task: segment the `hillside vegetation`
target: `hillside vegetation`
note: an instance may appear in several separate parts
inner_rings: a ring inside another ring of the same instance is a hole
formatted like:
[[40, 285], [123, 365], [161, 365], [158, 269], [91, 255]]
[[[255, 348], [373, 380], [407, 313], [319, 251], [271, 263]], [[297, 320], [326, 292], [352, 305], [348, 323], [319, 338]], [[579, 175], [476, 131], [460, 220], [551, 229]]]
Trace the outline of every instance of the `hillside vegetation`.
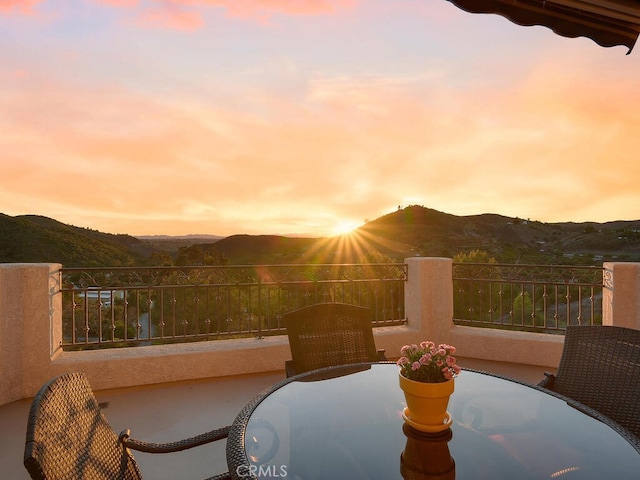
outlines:
[[150, 252], [139, 239], [126, 235], [112, 235], [61, 223], [46, 217], [31, 215], [12, 217], [0, 213], [0, 263], [61, 263], [65, 266], [124, 266], [141, 264]]
[[115, 235], [64, 224], [46, 217], [31, 215], [11, 217], [0, 213], [0, 263], [61, 263], [66, 267], [173, 265], [336, 263], [349, 263], [401, 261], [409, 256], [434, 256], [453, 257], [458, 254], [478, 250], [485, 252], [501, 263], [580, 264], [599, 264], [603, 261], [640, 261], [640, 221], [619, 221], [603, 223], [545, 223], [491, 214], [468, 216], [455, 216], [420, 206], [410, 206], [368, 222], [348, 235], [326, 238], [303, 238], [272, 235], [234, 235], [224, 238], [212, 236], [158, 237], [135, 237], [128, 235]]
[[546, 223], [502, 216], [494, 214], [486, 214], [470, 216], [455, 216], [419, 206], [411, 206], [386, 215], [359, 228], [361, 234], [373, 237], [398, 238], [415, 247], [418, 255], [452, 257], [459, 253], [475, 250], [485, 251], [503, 263], [577, 263], [596, 264], [606, 260], [635, 261], [640, 260], [640, 221], [618, 221], [603, 223], [588, 222], [580, 223]]

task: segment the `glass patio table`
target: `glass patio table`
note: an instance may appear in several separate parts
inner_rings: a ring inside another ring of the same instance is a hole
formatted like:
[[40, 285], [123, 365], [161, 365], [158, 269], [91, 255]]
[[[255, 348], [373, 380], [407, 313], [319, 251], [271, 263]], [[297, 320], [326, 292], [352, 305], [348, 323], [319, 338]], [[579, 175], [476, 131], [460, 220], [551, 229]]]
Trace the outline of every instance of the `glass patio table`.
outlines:
[[453, 419], [451, 428], [439, 433], [422, 433], [405, 424], [402, 414], [406, 404], [398, 383], [398, 367], [392, 363], [375, 363], [326, 368], [289, 378], [267, 390], [245, 406], [233, 423], [227, 443], [227, 460], [231, 476], [236, 479], [259, 478], [266, 479], [283, 478], [301, 480], [328, 479], [426, 479], [491, 480], [556, 479], [565, 480], [614, 478], [618, 480], [640, 478], [640, 446], [635, 438], [620, 427], [592, 410], [563, 397], [533, 386], [483, 372], [465, 370], [455, 379], [455, 390], [447, 407]]

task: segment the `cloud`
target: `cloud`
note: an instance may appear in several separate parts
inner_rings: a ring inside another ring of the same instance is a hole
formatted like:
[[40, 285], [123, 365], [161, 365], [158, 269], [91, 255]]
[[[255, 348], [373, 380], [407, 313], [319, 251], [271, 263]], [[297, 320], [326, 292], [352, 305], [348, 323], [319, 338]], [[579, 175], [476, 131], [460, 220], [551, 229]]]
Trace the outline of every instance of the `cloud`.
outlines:
[[228, 16], [248, 20], [256, 20], [262, 23], [267, 22], [273, 14], [281, 14], [291, 16], [300, 16], [336, 14], [339, 10], [354, 6], [355, 0], [171, 0], [154, 2], [153, 6], [145, 7], [136, 14], [135, 24], [139, 26], [180, 30], [195, 30], [201, 28], [206, 24], [203, 18], [208, 12], [214, 9], [223, 9]]
[[268, 22], [272, 15], [279, 14], [290, 16], [303, 16], [336, 14], [341, 10], [352, 8], [358, 0], [154, 0], [147, 1], [127, 0], [94, 0], [103, 5], [116, 8], [126, 8], [132, 11], [133, 18], [132, 22], [139, 27], [189, 31], [200, 29], [205, 25], [204, 17], [211, 11], [222, 10], [230, 17], [248, 20], [256, 20], [261, 23]]
[[274, 13], [280, 13], [288, 15], [319, 15], [334, 14], [343, 9], [352, 8], [357, 2], [357, 0], [210, 0], [205, 3], [222, 6], [229, 10], [230, 15], [237, 16], [244, 18], [259, 18]]
[[0, 0], [0, 15], [9, 15], [14, 14], [29, 15], [33, 15], [34, 11], [33, 7], [41, 2], [43, 0]]
[[124, 8], [129, 8], [137, 6], [140, 0], [92, 0], [96, 3], [111, 7]]
[[[236, 227], [212, 233], [260, 232], [309, 228], [318, 218], [345, 215], [356, 220], [372, 218], [394, 209], [397, 204], [417, 203], [459, 215], [490, 212], [547, 220], [579, 219], [577, 207], [605, 219], [603, 209], [624, 203], [614, 198], [624, 193], [634, 196], [634, 180], [640, 172], [632, 156], [640, 147], [633, 130], [640, 119], [624, 94], [608, 92], [609, 81], [585, 94], [573, 88], [576, 78], [550, 82], [553, 88], [545, 88], [536, 70], [507, 89], [454, 88], [430, 75], [415, 78], [374, 76], [310, 78], [306, 95], [293, 99], [281, 90], [266, 91], [220, 83], [222, 97], [254, 98], [250, 103], [205, 102], [197, 93], [170, 98], [109, 87], [79, 90], [59, 84], [37, 82], [2, 105], [5, 120], [2, 150], [13, 165], [7, 175], [19, 180], [3, 187], [2, 204], [16, 208], [20, 203], [55, 212], [67, 203], [73, 214], [114, 220], [138, 210], [144, 216], [130, 233], [150, 233], [168, 221], [173, 228], [200, 223], [215, 225], [237, 221]], [[614, 191], [605, 202], [598, 191]], [[21, 185], [30, 185], [29, 202]], [[270, 112], [265, 119], [253, 110]]]
[[168, 3], [161, 6], [145, 9], [138, 14], [134, 22], [137, 26], [187, 31], [192, 31], [201, 28], [204, 24], [201, 13], [178, 4], [172, 3]]

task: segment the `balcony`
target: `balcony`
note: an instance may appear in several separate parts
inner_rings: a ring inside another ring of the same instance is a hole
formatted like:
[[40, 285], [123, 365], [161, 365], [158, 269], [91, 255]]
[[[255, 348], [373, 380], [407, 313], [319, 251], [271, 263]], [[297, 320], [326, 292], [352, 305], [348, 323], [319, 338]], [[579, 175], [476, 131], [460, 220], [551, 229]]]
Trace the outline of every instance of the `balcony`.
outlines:
[[[3, 428], [0, 437], [0, 459], [8, 478], [28, 478], [22, 462], [26, 421], [31, 398], [46, 380], [63, 372], [81, 370], [88, 375], [99, 401], [109, 403], [105, 413], [115, 430], [130, 428], [134, 436], [151, 441], [172, 440], [199, 433], [208, 428], [230, 423], [244, 404], [263, 389], [284, 378], [284, 361], [290, 357], [286, 336], [280, 335], [193, 343], [135, 347], [88, 351], [62, 351], [62, 303], [59, 265], [32, 265], [8, 264], [0, 266], [0, 419]], [[408, 272], [404, 295], [406, 323], [375, 328], [376, 344], [392, 358], [403, 344], [428, 339], [454, 344], [459, 349], [461, 366], [490, 371], [536, 383], [545, 370], [553, 371], [561, 356], [563, 339], [561, 335], [482, 328], [453, 324], [453, 296], [452, 263], [450, 259], [412, 258], [407, 260]], [[602, 323], [640, 329], [640, 264], [608, 263], [604, 265], [604, 284], [602, 298]], [[223, 442], [219, 445], [200, 447], [192, 451], [166, 455], [136, 454], [142, 470], [149, 478], [201, 478], [226, 468]], [[220, 470], [212, 471], [214, 465], [220, 466]]]
[[[284, 378], [284, 371], [275, 372], [135, 387], [97, 391], [96, 396], [99, 402], [108, 402], [105, 414], [116, 431], [129, 427], [134, 436], [146, 440], [159, 442], [183, 438], [200, 433], [209, 428], [230, 424], [243, 406], [261, 391]], [[173, 480], [177, 478], [192, 479], [205, 478], [225, 468], [226, 462], [223, 441], [179, 453], [159, 455], [134, 453], [145, 478]], [[22, 464], [25, 430], [31, 399], [22, 399], [0, 407], [0, 423], [3, 427], [0, 436], [0, 462], [3, 466], [6, 478], [18, 480], [30, 479]], [[543, 378], [544, 367], [460, 358], [460, 363], [466, 367], [495, 372], [525, 381], [536, 382]]]

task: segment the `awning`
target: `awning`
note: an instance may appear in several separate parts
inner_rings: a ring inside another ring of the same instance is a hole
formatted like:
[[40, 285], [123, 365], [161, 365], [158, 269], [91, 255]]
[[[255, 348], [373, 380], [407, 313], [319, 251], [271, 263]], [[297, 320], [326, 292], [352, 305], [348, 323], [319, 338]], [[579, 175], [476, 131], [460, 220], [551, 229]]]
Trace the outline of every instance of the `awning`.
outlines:
[[527, 26], [539, 25], [548, 27], [557, 34], [566, 37], [587, 37], [603, 47], [623, 45], [629, 48], [627, 54], [631, 52], [640, 33], [640, 0], [447, 0], [461, 9], [473, 13], [491, 13], [501, 15], [518, 25]]

